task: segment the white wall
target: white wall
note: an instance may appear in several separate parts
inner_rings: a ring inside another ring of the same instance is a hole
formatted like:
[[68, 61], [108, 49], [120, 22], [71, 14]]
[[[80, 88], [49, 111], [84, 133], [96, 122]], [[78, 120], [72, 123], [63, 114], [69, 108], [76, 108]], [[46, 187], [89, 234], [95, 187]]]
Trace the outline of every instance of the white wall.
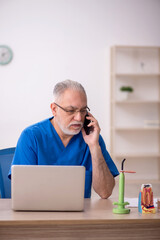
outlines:
[[5, 66], [0, 66], [0, 149], [6, 147], [15, 146], [20, 133], [26, 126], [44, 119], [51, 116], [50, 107], [50, 103], [52, 100], [52, 90], [55, 83], [69, 78], [81, 82], [84, 86], [88, 94], [88, 104], [92, 112], [99, 121], [102, 131], [103, 136], [109, 149], [110, 143], [109, 139], [110, 113], [110, 108], [109, 104], [110, 96], [110, 47], [115, 44], [120, 45], [160, 45], [160, 0], [0, 0], [0, 44], [6, 44], [10, 46], [15, 54], [12, 62]]

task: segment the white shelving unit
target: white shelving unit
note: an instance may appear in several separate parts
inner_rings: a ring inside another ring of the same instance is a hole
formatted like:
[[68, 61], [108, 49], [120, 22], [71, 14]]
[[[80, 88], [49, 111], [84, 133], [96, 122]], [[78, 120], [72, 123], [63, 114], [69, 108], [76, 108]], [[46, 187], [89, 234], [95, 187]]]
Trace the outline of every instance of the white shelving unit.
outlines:
[[[127, 159], [125, 167], [129, 170], [136, 170], [136, 176], [131, 174], [127, 177], [131, 179], [149, 180], [160, 181], [160, 136], [160, 47], [153, 47], [121, 46], [115, 46], [111, 48], [111, 135], [111, 154], [119, 169], [121, 162], [125, 157]], [[128, 98], [124, 100], [123, 93], [119, 88], [123, 86], [131, 86], [134, 91], [129, 94]]]

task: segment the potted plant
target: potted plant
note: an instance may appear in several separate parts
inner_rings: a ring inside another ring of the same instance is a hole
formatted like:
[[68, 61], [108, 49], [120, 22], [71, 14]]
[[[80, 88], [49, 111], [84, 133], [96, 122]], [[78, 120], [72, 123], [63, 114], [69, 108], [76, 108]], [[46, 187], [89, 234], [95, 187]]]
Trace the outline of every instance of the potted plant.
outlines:
[[121, 86], [120, 89], [121, 92], [123, 92], [123, 100], [124, 100], [128, 99], [130, 93], [132, 93], [134, 91], [132, 87], [130, 86]]

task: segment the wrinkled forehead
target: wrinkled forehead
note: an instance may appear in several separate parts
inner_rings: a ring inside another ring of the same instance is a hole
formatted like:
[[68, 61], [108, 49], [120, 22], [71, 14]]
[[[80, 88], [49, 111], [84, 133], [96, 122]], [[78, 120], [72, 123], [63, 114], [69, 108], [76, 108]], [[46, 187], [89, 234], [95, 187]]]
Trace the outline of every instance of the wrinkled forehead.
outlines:
[[72, 89], [68, 88], [70, 89], [66, 89], [63, 93], [61, 93], [57, 100], [59, 104], [65, 104], [67, 107], [67, 105], [78, 106], [87, 106], [87, 97], [85, 93], [83, 91]]

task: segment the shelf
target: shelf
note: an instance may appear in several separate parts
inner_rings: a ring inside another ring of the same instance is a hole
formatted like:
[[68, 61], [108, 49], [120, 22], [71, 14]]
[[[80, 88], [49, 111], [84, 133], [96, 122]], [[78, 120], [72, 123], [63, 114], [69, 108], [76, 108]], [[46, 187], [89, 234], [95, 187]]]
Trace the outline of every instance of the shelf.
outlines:
[[[147, 179], [149, 178], [145, 179], [130, 179], [126, 178], [125, 181], [126, 184], [132, 184], [130, 185], [135, 184], [139, 184], [140, 181], [142, 184], [148, 182], [146, 183], [156, 184], [160, 184], [160, 180], [154, 179]], [[119, 180], [117, 177], [116, 180], [115, 178], [116, 182], [118, 182], [119, 184]]]
[[[160, 47], [151, 46], [114, 46], [111, 50], [111, 99], [110, 103], [111, 107], [110, 132], [111, 146], [111, 155], [118, 164], [125, 158], [129, 160], [127, 165], [136, 171], [137, 171], [137, 178], [151, 178], [160, 180], [159, 170], [160, 166]], [[120, 90], [122, 86], [127, 86], [132, 87], [134, 91], [126, 96]]]
[[160, 127], [114, 127], [116, 128], [112, 128], [112, 130], [119, 131], [160, 131]]
[[137, 77], [137, 79], [143, 77], [143, 78], [148, 77], [146, 78], [151, 77], [160, 77], [160, 73], [135, 73], [137, 74], [133, 73], [119, 73], [113, 74], [113, 73], [110, 75], [117, 77], [132, 77], [136, 79]]
[[160, 153], [135, 153], [137, 154], [133, 153], [127, 153], [123, 154], [119, 153], [121, 154], [115, 154], [116, 159], [117, 158], [121, 158], [120, 159], [124, 158], [125, 155], [125, 158], [159, 158], [160, 157]]
[[120, 49], [124, 50], [129, 49], [133, 50], [131, 49], [136, 49], [136, 50], [140, 49], [141, 51], [142, 49], [146, 50], [144, 49], [149, 50], [147, 49], [151, 50], [149, 49], [153, 50], [151, 49], [155, 50], [154, 49], [156, 50], [159, 49], [159, 46], [143, 46], [129, 45], [124, 45], [126, 46], [122, 45], [115, 45], [114, 48], [118, 50]]
[[158, 100], [122, 100], [124, 101], [120, 100], [117, 100], [113, 101], [112, 99], [111, 103], [122, 104], [160, 104], [160, 101]]

